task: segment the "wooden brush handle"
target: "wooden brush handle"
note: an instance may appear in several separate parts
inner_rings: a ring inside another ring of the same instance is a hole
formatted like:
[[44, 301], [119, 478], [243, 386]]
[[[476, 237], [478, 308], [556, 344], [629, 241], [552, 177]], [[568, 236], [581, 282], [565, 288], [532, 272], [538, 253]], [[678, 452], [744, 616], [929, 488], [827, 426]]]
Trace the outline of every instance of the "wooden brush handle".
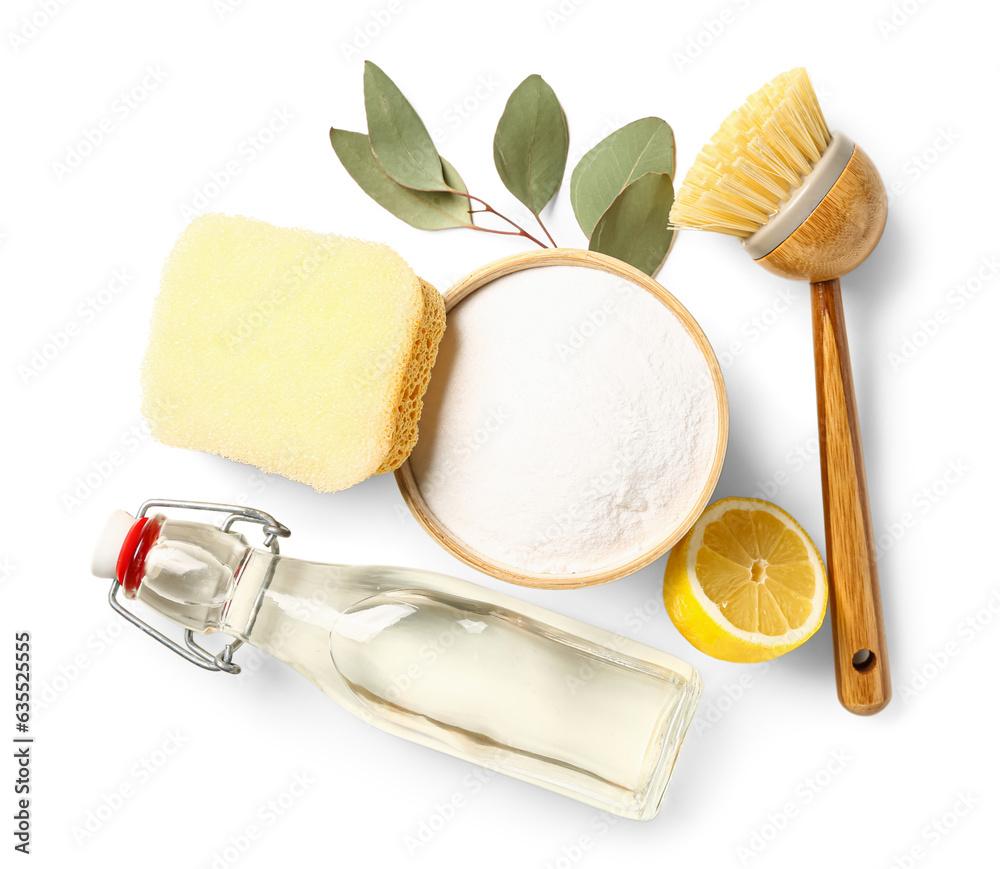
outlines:
[[812, 306], [820, 450], [836, 678], [840, 703], [856, 714], [873, 714], [889, 703], [891, 689], [860, 433], [839, 279], [812, 282]]

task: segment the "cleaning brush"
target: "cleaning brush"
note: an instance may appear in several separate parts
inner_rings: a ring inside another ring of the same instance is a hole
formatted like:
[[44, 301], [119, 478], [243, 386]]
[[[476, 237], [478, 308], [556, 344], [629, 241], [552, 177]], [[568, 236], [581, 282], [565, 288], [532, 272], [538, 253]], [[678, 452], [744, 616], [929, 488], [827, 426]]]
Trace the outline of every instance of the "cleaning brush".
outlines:
[[839, 278], [864, 261], [880, 239], [887, 215], [887, 198], [882, 180], [868, 156], [844, 134], [830, 132], [805, 69], [796, 69], [778, 76], [750, 97], [743, 106], [731, 114], [696, 159], [677, 196], [669, 218], [675, 227], [707, 230], [737, 236], [754, 260], [777, 275], [811, 282], [820, 449], [836, 676], [840, 701], [852, 712], [871, 715], [889, 702], [891, 691], [863, 459]]

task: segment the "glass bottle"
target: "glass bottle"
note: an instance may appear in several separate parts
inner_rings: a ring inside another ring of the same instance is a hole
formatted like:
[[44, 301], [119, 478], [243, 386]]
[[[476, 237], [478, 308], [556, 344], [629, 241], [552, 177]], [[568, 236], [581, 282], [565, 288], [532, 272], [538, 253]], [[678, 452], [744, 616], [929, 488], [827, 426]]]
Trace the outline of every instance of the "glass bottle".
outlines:
[[[661, 651], [489, 589], [451, 577], [408, 568], [327, 564], [299, 560], [249, 545], [241, 534], [205, 523], [117, 513], [112, 518], [95, 554], [94, 573], [112, 579], [111, 605], [145, 631], [191, 660], [197, 653], [212, 661], [188, 633], [187, 651], [141, 621], [115, 601], [119, 588], [194, 633], [221, 632], [258, 648], [289, 664], [348, 710], [385, 731], [543, 787], [627, 818], [648, 819], [656, 814], [700, 692], [701, 681], [692, 667]], [[283, 536], [289, 532], [264, 513], [221, 505], [195, 505], [237, 511]], [[202, 667], [239, 672], [226, 655]], [[146, 502], [187, 506], [193, 502]]]

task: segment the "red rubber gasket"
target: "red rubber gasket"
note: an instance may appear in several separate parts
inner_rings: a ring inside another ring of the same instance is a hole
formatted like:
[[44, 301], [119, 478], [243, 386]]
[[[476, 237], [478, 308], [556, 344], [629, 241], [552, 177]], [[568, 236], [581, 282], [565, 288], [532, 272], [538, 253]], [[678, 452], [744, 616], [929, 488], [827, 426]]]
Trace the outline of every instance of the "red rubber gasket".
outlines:
[[[157, 540], [165, 518], [161, 516], [155, 516], [144, 523], [138, 532], [138, 539], [134, 547], [133, 553], [127, 564], [124, 574], [119, 580], [123, 587], [126, 597], [134, 598], [142, 582], [145, 570], [145, 562], [149, 551]], [[129, 531], [129, 538], [135, 527]], [[124, 545], [122, 552], [126, 551]]]
[[123, 541], [116, 564], [115, 574], [119, 584], [123, 583], [126, 571], [138, 545], [141, 533], [144, 527], [149, 522], [148, 517], [142, 517], [134, 522]]

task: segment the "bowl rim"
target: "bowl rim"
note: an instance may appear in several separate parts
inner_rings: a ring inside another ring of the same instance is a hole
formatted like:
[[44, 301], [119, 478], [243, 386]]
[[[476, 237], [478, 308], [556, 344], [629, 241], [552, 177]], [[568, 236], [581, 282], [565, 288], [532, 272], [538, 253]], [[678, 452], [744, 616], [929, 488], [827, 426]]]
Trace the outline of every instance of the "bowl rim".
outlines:
[[495, 261], [474, 271], [454, 284], [444, 295], [445, 311], [450, 311], [473, 292], [509, 274], [531, 268], [563, 265], [593, 268], [622, 277], [648, 291], [677, 316], [701, 351], [709, 368], [716, 396], [717, 414], [716, 449], [706, 483], [690, 511], [668, 536], [655, 546], [623, 564], [585, 574], [559, 575], [520, 572], [503, 563], [495, 562], [468, 546], [435, 516], [424, 499], [408, 458], [394, 473], [397, 485], [408, 508], [418, 522], [439, 545], [468, 565], [490, 576], [523, 586], [548, 589], [578, 588], [607, 583], [635, 573], [663, 556], [687, 533], [706, 507], [718, 483], [728, 445], [729, 423], [728, 402], [723, 374], [715, 352], [697, 321], [676, 297], [652, 277], [623, 261], [597, 252], [577, 249], [555, 248], [518, 254]]

